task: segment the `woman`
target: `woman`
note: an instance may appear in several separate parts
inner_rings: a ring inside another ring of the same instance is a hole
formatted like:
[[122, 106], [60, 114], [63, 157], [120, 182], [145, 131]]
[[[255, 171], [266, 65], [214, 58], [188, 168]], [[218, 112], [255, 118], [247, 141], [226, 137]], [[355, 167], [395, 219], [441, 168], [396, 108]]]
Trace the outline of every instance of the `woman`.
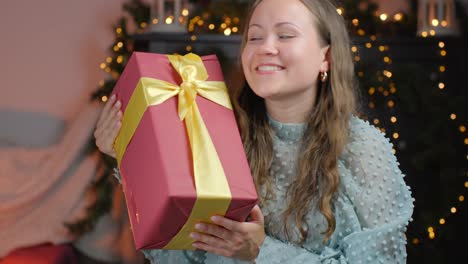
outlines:
[[[201, 232], [191, 234], [195, 240], [194, 246], [201, 250], [196, 252], [152, 250], [144, 253], [155, 263], [239, 263], [244, 260], [265, 263], [406, 263], [405, 232], [413, 210], [413, 199], [400, 171], [389, 141], [376, 129], [353, 115], [356, 111], [356, 87], [349, 39], [343, 19], [329, 0], [257, 0], [252, 6], [242, 44], [242, 66], [247, 84], [234, 92], [234, 103], [244, 145], [260, 198], [260, 207], [252, 209], [250, 221], [242, 223], [219, 217], [213, 219], [215, 225], [199, 224], [195, 227]], [[112, 144], [120, 125], [120, 103], [112, 99], [106, 104], [95, 133], [97, 144], [101, 151], [113, 156]]]

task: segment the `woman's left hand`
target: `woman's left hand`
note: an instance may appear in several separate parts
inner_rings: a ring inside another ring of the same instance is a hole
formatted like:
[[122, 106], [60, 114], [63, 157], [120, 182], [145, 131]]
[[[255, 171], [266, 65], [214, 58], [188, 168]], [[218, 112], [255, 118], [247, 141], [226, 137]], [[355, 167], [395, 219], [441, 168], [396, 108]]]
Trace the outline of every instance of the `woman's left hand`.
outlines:
[[264, 218], [257, 204], [250, 213], [250, 222], [237, 222], [221, 216], [215, 216], [210, 219], [216, 224], [200, 223], [195, 225], [195, 227], [198, 232], [191, 233], [191, 237], [197, 241], [192, 245], [198, 249], [224, 256], [249, 261], [253, 261], [258, 256], [260, 247], [265, 239], [264, 222]]

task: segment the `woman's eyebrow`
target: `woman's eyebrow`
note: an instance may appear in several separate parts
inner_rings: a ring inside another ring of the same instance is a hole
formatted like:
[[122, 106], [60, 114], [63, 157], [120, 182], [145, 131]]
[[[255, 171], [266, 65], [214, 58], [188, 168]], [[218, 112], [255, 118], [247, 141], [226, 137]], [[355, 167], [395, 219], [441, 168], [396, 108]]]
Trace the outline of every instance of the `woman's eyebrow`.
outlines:
[[[277, 23], [273, 26], [277, 28], [279, 27], [287, 25], [292, 26], [296, 28], [300, 28], [295, 24], [290, 22], [279, 22]], [[250, 23], [249, 28], [254, 27], [264, 28], [259, 24], [253, 23], [255, 24], [251, 24]]]

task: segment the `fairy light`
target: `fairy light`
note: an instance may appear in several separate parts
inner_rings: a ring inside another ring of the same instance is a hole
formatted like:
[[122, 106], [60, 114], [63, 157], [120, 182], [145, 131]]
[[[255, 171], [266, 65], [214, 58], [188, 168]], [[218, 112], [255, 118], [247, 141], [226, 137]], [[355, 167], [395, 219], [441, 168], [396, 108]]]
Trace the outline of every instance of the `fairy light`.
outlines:
[[123, 56], [119, 55], [116, 60], [117, 63], [120, 64], [123, 62]]
[[116, 32], [119, 36], [122, 32], [122, 28], [118, 27], [117, 29], [116, 27]]
[[396, 123], [397, 122], [397, 118], [394, 116], [392, 116], [390, 120], [391, 120], [392, 123]]
[[454, 214], [458, 211], [457, 210], [456, 207], [452, 207], [450, 210], [451, 213]]
[[107, 63], [101, 63], [100, 66], [101, 69], [105, 69], [107, 65], [105, 64]]
[[441, 22], [441, 26], [443, 27], [447, 27], [448, 26], [448, 22], [444, 20]]
[[451, 115], [450, 113], [450, 118], [451, 120], [455, 120], [457, 118], [456, 114], [452, 113]]
[[173, 22], [173, 18], [170, 16], [166, 18], [165, 21], [166, 24], [172, 24]]
[[439, 23], [438, 19], [433, 19], [431, 22], [431, 24], [435, 27], [436, 27], [440, 24]]
[[228, 36], [231, 35], [231, 31], [232, 33], [231, 28], [226, 28], [224, 31], [224, 35]]
[[153, 18], [152, 23], [153, 24], [158, 24], [159, 23], [159, 19], [157, 18]]
[[344, 8], [340, 7], [336, 9], [336, 10], [339, 15], [343, 15], [344, 13]]
[[211, 30], [214, 30], [215, 26], [214, 24], [211, 24], [207, 27]]
[[441, 72], [445, 72], [446, 71], [446, 67], [442, 65], [440, 66], [439, 67], [439, 71]]
[[381, 21], [386, 21], [388, 17], [389, 16], [385, 13], [384, 13], [379, 16], [379, 17]]
[[462, 195], [460, 195], [458, 199], [461, 203], [462, 202], [465, 200], [465, 197]]
[[441, 49], [445, 47], [445, 43], [441, 41], [441, 42], [438, 43], [439, 48], [441, 48]]
[[189, 10], [186, 8], [184, 8], [181, 13], [183, 17], [184, 15], [185, 17], [189, 15]]
[[441, 225], [444, 225], [446, 222], [447, 221], [443, 218], [442, 217], [439, 221], [440, 226]]
[[359, 20], [355, 18], [355, 19], [352, 20], [352, 24], [355, 26], [358, 26], [359, 24]]
[[422, 37], [425, 38], [429, 35], [428, 34], [426, 31], [423, 31], [421, 34]]
[[435, 36], [436, 35], [436, 31], [432, 29], [429, 31], [429, 33], [431, 36]]
[[466, 127], [464, 125], [460, 125], [462, 126], [459, 126], [459, 130], [461, 133], [465, 133], [466, 131]]
[[401, 13], [396, 13], [394, 16], [394, 20], [397, 21], [401, 21], [403, 17], [403, 14]]
[[442, 90], [445, 88], [445, 84], [442, 82], [441, 81], [438, 85], [439, 89]]
[[101, 101], [105, 103], [106, 101], [107, 103], [108, 97], [104, 95], [104, 96], [101, 97]]
[[352, 50], [353, 53], [356, 53], [357, 51], [357, 47], [356, 46], [352, 46], [351, 50]]

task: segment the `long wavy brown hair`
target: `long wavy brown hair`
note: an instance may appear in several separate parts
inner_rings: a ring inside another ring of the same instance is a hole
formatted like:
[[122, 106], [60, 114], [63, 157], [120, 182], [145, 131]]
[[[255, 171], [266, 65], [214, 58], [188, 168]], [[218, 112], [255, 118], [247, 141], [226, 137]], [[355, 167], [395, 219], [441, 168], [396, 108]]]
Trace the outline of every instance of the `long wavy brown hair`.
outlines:
[[[283, 215], [283, 226], [286, 236], [291, 239], [288, 223], [289, 217], [294, 220], [300, 234], [299, 241], [292, 241], [300, 244], [306, 241], [308, 228], [305, 218], [313, 206], [317, 206], [327, 221], [328, 227], [323, 233], [325, 235], [324, 242], [328, 241], [335, 229], [336, 223], [333, 211], [333, 203], [339, 184], [339, 178], [337, 166], [338, 157], [342, 152], [347, 141], [350, 117], [356, 112], [357, 98], [354, 68], [349, 37], [343, 17], [337, 13], [337, 6], [329, 0], [300, 0], [310, 11], [315, 19], [315, 25], [324, 45], [329, 45], [330, 72], [328, 80], [324, 82], [318, 81], [317, 94], [315, 104], [307, 120], [307, 127], [303, 137], [297, 165], [297, 175], [287, 192], [289, 204]], [[255, 94], [243, 78], [243, 83], [232, 90], [233, 101], [243, 142], [257, 189], [260, 194], [260, 186], [265, 186], [267, 191], [265, 195], [259, 198], [261, 206], [268, 199], [274, 196], [270, 174], [270, 169], [273, 158], [272, 131], [269, 125], [264, 100]], [[241, 49], [243, 51], [247, 38], [248, 24], [254, 10], [262, 0], [257, 0], [252, 3], [246, 22]]]

